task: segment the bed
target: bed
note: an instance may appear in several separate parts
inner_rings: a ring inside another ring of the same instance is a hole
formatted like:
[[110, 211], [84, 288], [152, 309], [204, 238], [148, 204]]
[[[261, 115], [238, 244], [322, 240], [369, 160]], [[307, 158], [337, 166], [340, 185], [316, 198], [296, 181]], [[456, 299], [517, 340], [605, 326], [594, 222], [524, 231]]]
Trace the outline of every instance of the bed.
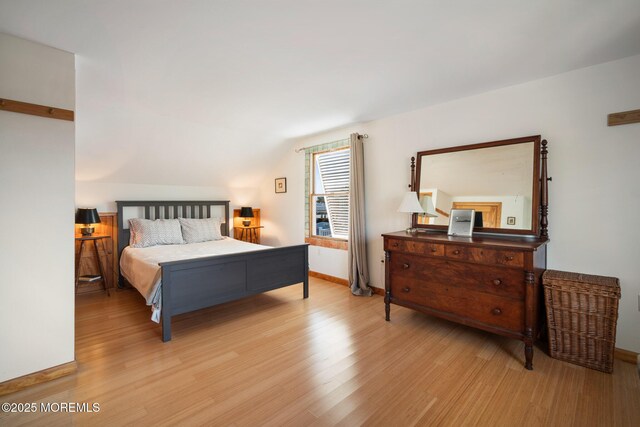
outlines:
[[[308, 265], [308, 244], [295, 245], [275, 248], [235, 241], [229, 238], [229, 201], [117, 201], [118, 217], [118, 247], [119, 267], [123, 252], [129, 244], [131, 233], [128, 227], [130, 218], [157, 219], [192, 218], [197, 219], [221, 217], [220, 232], [224, 239], [219, 245], [234, 245], [230, 253], [208, 248], [198, 243], [171, 245], [156, 250], [144, 260], [148, 265], [155, 260], [167, 260], [158, 262], [160, 270], [157, 294], [162, 301], [158, 319], [162, 327], [162, 338], [164, 342], [171, 340], [171, 317], [276, 289], [302, 283], [304, 299], [309, 297]], [[149, 304], [150, 293], [146, 289], [153, 284], [138, 285], [146, 290], [141, 292]], [[201, 245], [190, 255], [184, 246]], [[119, 270], [119, 286], [124, 285], [125, 277]], [[211, 256], [207, 253], [225, 253]], [[131, 270], [126, 275], [132, 278]]]

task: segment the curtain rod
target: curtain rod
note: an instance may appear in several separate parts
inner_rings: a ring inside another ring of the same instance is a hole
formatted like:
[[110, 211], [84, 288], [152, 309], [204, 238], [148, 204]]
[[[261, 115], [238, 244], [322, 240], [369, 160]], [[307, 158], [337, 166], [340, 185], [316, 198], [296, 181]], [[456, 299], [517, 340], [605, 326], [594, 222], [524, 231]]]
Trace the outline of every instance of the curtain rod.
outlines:
[[[318, 145], [331, 144], [349, 138], [344, 138], [344, 139], [332, 141], [330, 142], [317, 144], [300, 148], [293, 150], [297, 153], [318, 146]], [[368, 139], [368, 134], [364, 134], [362, 135], [358, 135], [358, 139]]]

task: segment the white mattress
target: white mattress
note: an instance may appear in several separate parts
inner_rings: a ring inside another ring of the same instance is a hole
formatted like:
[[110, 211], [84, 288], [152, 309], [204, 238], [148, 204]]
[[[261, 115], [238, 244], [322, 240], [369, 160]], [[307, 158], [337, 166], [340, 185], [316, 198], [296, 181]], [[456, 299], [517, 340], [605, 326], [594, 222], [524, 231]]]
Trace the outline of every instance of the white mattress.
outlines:
[[263, 245], [258, 245], [225, 237], [221, 240], [177, 245], [163, 245], [144, 248], [135, 248], [127, 247], [123, 250], [120, 260], [120, 272], [145, 298], [147, 305], [152, 306], [152, 320], [156, 322], [160, 321], [161, 301], [161, 271], [159, 263], [180, 260], [261, 250], [271, 248]]

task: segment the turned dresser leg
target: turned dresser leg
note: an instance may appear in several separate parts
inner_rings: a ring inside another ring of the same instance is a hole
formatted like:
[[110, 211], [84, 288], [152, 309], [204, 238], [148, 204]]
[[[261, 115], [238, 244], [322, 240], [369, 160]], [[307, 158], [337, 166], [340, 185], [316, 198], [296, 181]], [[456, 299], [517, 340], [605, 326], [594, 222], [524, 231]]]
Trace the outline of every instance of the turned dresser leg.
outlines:
[[385, 267], [385, 295], [384, 299], [385, 305], [385, 317], [386, 321], [390, 321], [390, 282], [391, 284], [390, 264], [391, 252], [386, 250], [385, 251], [385, 261], [384, 259]]
[[390, 321], [390, 292], [386, 290], [384, 299], [385, 303], [385, 317], [386, 321]]
[[524, 338], [523, 340], [525, 344], [525, 368], [528, 370], [533, 370], [533, 366], [532, 362], [533, 358], [533, 345], [535, 338], [534, 328], [536, 327], [537, 299], [536, 291], [537, 292], [535, 275], [533, 271], [525, 271], [525, 319]]
[[533, 344], [531, 343], [525, 343], [525, 368], [528, 370], [533, 370], [533, 365], [532, 363], [533, 359]]

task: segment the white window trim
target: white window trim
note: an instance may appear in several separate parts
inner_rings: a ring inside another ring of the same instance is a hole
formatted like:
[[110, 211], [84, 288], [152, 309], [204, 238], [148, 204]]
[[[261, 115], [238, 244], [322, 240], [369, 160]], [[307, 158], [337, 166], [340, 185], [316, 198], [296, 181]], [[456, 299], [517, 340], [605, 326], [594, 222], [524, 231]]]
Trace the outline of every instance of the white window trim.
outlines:
[[[349, 194], [350, 190], [349, 185], [349, 163], [346, 168], [346, 171], [342, 170], [340, 175], [335, 183], [336, 190], [347, 187], [347, 191], [325, 191], [321, 193], [316, 193], [316, 165], [319, 156], [325, 155], [328, 153], [345, 152], [350, 163], [350, 157], [349, 146], [315, 152], [311, 154], [310, 161], [310, 174], [309, 215], [309, 236], [315, 239], [329, 239], [343, 241], [348, 241], [349, 217]], [[331, 236], [320, 236], [315, 234], [314, 207], [314, 199], [317, 197], [325, 197], [331, 232]], [[337, 218], [335, 212], [332, 216], [330, 204], [326, 198], [333, 196], [344, 196], [347, 195], [347, 206], [346, 211]], [[322, 174], [322, 167], [318, 163], [319, 173]], [[345, 181], [344, 172], [346, 172], [346, 184]], [[326, 185], [323, 179], [323, 187]], [[328, 165], [329, 169], [332, 166]]]

